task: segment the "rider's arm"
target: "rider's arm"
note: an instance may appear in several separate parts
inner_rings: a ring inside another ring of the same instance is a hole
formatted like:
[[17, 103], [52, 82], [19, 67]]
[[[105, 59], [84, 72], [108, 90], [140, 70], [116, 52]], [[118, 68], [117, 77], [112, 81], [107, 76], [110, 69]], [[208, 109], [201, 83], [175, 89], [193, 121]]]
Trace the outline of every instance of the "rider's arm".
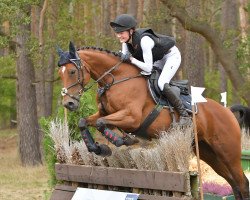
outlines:
[[151, 73], [153, 65], [153, 61], [152, 48], [153, 48], [155, 44], [153, 40], [148, 36], [143, 36], [140, 43], [142, 50], [144, 62], [140, 61], [135, 58], [133, 58], [132, 57], [131, 62], [144, 71], [148, 73]]
[[122, 43], [122, 51], [120, 51], [124, 54], [130, 53], [129, 52], [129, 51], [126, 43]]

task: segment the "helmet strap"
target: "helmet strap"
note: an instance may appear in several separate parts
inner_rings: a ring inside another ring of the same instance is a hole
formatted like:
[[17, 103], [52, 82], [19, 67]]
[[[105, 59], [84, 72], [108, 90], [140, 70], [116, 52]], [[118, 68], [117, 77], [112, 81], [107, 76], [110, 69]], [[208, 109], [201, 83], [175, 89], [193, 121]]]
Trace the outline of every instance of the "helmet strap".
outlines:
[[132, 29], [130, 29], [128, 30], [129, 34], [129, 38], [127, 42], [129, 42], [131, 40], [134, 30]]

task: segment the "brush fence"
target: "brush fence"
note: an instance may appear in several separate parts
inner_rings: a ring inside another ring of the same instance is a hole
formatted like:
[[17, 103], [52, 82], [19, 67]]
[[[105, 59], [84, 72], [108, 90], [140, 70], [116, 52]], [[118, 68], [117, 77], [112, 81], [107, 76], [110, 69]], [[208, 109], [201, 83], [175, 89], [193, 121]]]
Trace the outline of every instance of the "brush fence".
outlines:
[[99, 189], [132, 193], [136, 193], [140, 194], [138, 199], [143, 200], [161, 200], [194, 199], [193, 197], [197, 195], [197, 175], [183, 172], [167, 172], [131, 169], [116, 168], [95, 166], [94, 166], [63, 164], [56, 164], [55, 167], [57, 180], [64, 183], [56, 186], [52, 194], [51, 200], [70, 200], [73, 196], [77, 187]]

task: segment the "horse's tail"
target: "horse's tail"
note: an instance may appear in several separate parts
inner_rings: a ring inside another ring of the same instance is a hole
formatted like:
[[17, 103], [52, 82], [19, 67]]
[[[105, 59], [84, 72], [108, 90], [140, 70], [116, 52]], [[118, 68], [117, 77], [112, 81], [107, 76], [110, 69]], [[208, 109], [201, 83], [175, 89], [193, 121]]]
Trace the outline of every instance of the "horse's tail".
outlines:
[[239, 104], [237, 104], [232, 106], [231, 105], [230, 109], [234, 114], [236, 117], [238, 122], [241, 127], [250, 128], [250, 108], [244, 106]]

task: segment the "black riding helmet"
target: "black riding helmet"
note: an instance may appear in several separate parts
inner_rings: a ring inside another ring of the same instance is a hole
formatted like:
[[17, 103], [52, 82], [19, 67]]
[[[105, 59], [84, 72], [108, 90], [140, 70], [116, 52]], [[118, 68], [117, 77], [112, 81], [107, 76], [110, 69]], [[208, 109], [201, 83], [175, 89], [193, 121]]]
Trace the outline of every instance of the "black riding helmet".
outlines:
[[117, 16], [115, 20], [112, 22], [110, 22], [110, 25], [116, 33], [122, 32], [136, 27], [137, 23], [134, 17], [128, 14], [122, 14], [118, 16]]

